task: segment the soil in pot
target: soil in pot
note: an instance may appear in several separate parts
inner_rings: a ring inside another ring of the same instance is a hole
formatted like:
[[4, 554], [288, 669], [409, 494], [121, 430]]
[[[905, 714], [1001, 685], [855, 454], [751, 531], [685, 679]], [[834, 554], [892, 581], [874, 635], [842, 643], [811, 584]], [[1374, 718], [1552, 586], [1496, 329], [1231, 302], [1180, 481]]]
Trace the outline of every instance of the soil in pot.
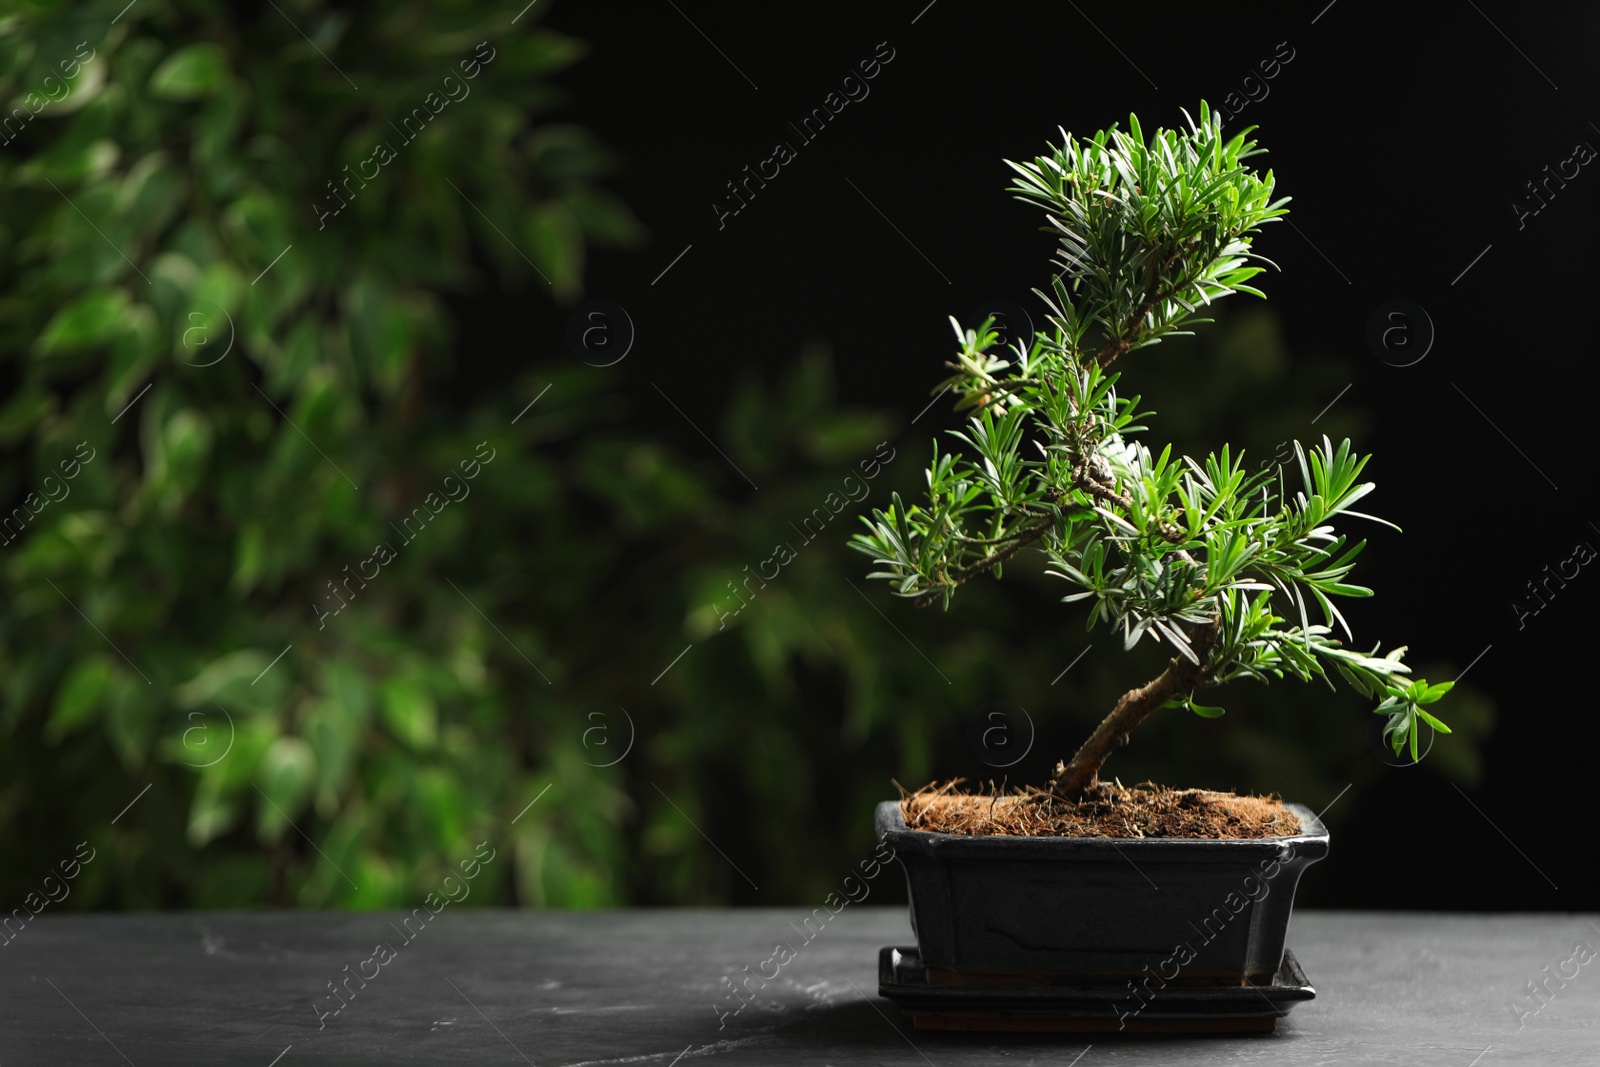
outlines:
[[1293, 836], [1301, 831], [1300, 819], [1277, 798], [1195, 789], [1180, 790], [1148, 783], [1132, 788], [1116, 783], [1101, 783], [1092, 795], [1072, 803], [1035, 788], [973, 794], [955, 792], [961, 778], [939, 785], [930, 785], [901, 797], [901, 810], [907, 829], [966, 836], [992, 835], [1029, 837], [1255, 839]]

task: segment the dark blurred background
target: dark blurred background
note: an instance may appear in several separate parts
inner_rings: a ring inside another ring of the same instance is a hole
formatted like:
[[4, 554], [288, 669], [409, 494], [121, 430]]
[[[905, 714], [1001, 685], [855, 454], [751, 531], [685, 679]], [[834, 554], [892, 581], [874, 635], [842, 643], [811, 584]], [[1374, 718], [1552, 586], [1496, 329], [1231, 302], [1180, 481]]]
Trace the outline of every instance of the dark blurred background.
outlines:
[[[1306, 906], [1523, 910], [1594, 908], [1572, 841], [1596, 734], [1585, 680], [1588, 570], [1531, 600], [1525, 586], [1600, 540], [1587, 497], [1596, 12], [1586, 5], [1437, 4], [1428, 13], [1349, 0], [1248, 17], [1044, 4], [27, 5], [1, 26], [7, 99], [58, 91], [42, 80], [77, 54], [81, 68], [0, 150], [0, 500], [28, 510], [0, 548], [0, 904], [18, 906], [81, 840], [99, 850], [63, 907], [410, 906], [480, 840], [500, 849], [482, 903], [599, 907], [625, 903], [817, 904], [871, 850], [871, 805], [938, 776], [1040, 783], [1120, 694], [1160, 668], [1102, 631], [1089, 631], [1034, 565], [958, 594], [949, 613], [901, 602], [865, 579], [864, 559], [843, 547], [858, 512], [915, 491], [934, 435], [960, 424], [944, 400], [927, 407], [950, 352], [950, 316], [975, 326], [979, 308], [1008, 299], [1041, 321], [1051, 242], [1031, 210], [1009, 199], [1004, 160], [1139, 114], [1146, 128], [1177, 123], [1201, 98], [1256, 126], [1290, 221], [1268, 228], [1257, 249], [1282, 268], [1257, 280], [1269, 302], [1236, 296], [1195, 336], [1137, 353], [1123, 385], [1158, 411], [1149, 441], [1197, 454], [1229, 442], [1263, 463], [1284, 455], [1284, 441], [1347, 436], [1375, 455], [1370, 507], [1405, 533], [1374, 527], [1357, 578], [1379, 595], [1347, 609], [1358, 643], [1408, 646], [1420, 673], [1435, 681], [1467, 673], [1440, 709], [1457, 733], [1437, 739], [1419, 766], [1389, 756], [1363, 701], [1292, 682], [1224, 689], [1225, 718], [1161, 717], [1107, 769], [1135, 781], [1276, 792], [1326, 813], [1335, 848], [1306, 876]], [[795, 530], [865, 459], [894, 457], [813, 541]], [[973, 749], [972, 718], [1004, 701], [1025, 756], [1013, 763]], [[795, 152], [737, 213], [728, 189], [780, 142]], [[856, 95], [807, 142], [796, 126], [834, 92]], [[788, 541], [797, 557], [764, 586], [745, 577]]]

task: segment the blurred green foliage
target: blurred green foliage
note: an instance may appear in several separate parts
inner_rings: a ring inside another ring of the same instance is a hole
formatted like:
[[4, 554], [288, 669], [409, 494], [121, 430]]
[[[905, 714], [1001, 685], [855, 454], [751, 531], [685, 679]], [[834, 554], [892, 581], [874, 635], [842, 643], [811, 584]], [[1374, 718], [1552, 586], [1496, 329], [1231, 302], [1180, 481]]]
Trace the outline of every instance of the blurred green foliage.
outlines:
[[[125, 7], [107, 3], [14, 5], [0, 25], [0, 92], [16, 109], [0, 164], [0, 344], [5, 361], [0, 445], [9, 449], [0, 498], [20, 508], [0, 558], [4, 884], [23, 885], [61, 842], [99, 834], [146, 783], [156, 783], [81, 884], [85, 903], [145, 906], [179, 903], [399, 904], [453, 863], [465, 842], [504, 832], [498, 813], [532, 798], [538, 680], [468, 597], [532, 660], [549, 659], [550, 633], [506, 608], [494, 569], [520, 566], [552, 530], [529, 516], [560, 511], [565, 475], [538, 444], [571, 425], [566, 384], [514, 430], [502, 412], [452, 413], [430, 394], [429, 381], [449, 372], [451, 326], [442, 297], [485, 285], [547, 288], [557, 300], [578, 293], [586, 244], [636, 242], [640, 225], [597, 181], [611, 160], [585, 131], [545, 119], [558, 97], [548, 78], [580, 57], [583, 46], [524, 17], [514, 33], [500, 4], [266, 4], [253, 16], [209, 1]], [[522, 899], [546, 898], [539, 870], [556, 869], [548, 896], [580, 902], [614, 898], [616, 796], [598, 781], [558, 836], [531, 819], [517, 860], [531, 881]], [[481, 441], [495, 458], [409, 545], [389, 531], [474, 455]], [[338, 617], [319, 619], [310, 606], [386, 539], [400, 552]], [[95, 454], [63, 487], [59, 465], [82, 441]], [[394, 153], [374, 175], [371, 161], [380, 142]], [[572, 558], [563, 577], [599, 579]]]
[[[443, 296], [493, 287], [577, 295], [586, 245], [639, 241], [639, 223], [599, 185], [611, 160], [583, 131], [549, 122], [553, 76], [583, 49], [539, 25], [536, 6], [506, 35], [507, 11], [481, 3], [362, 5], [351, 14], [308, 0], [250, 18], [207, 3], [111, 3], [17, 5], [0, 25], [0, 91], [23, 100], [86, 39], [93, 50], [62, 99], [41, 108], [0, 154], [0, 502], [28, 509], [25, 529], [0, 546], [0, 905], [9, 910], [85, 838], [100, 850], [62, 907], [413, 906], [482, 839], [500, 854], [474, 884], [473, 902], [566, 906], [819, 900], [871, 845], [871, 804], [937, 774], [989, 772], [965, 747], [968, 715], [996, 694], [1029, 708], [1042, 733], [1016, 778], [1041, 779], [1143, 668], [1098, 648], [1052, 685], [1083, 645], [1037, 574], [1004, 591], [980, 582], [951, 613], [900, 611], [862, 587], [845, 543], [856, 513], [916, 485], [930, 425], [956, 424], [940, 405], [908, 436], [904, 415], [840, 405], [826, 349], [814, 345], [778, 375], [741, 382], [712, 433], [760, 492], [687, 431], [681, 449], [649, 437], [624, 399], [628, 362], [600, 371], [563, 356], [533, 364], [506, 397], [458, 411], [432, 385], [452, 375], [453, 327]], [[1383, 773], [1364, 740], [1361, 702], [1290, 687], [1297, 715], [1269, 714], [1233, 696], [1226, 722], [1152, 722], [1118, 773], [1330, 799], [1351, 775]], [[1337, 387], [1325, 360], [1289, 360], [1270, 317], [1223, 322], [1146, 397], [1186, 449], [1181, 416], [1210, 374], [1240, 377], [1202, 422], [1265, 448], [1302, 430]], [[326, 180], [369, 157], [388, 120], [417, 106], [486, 39], [495, 59], [321, 231]], [[1454, 738], [1423, 764], [1469, 783], [1490, 712], [1453, 693]], [[883, 443], [897, 450], [868, 488], [809, 540], [797, 531]], [[729, 581], [743, 583], [785, 541], [796, 555], [733, 616]], [[394, 529], [454, 476], [468, 494], [439, 507], [410, 544]], [[395, 552], [364, 585], [344, 583], [383, 541]], [[1349, 398], [1317, 424], [1339, 434], [1356, 428]], [[81, 441], [95, 456], [64, 477]], [[1195, 737], [1221, 743], [1197, 766]], [[465, 479], [479, 446], [494, 457]]]

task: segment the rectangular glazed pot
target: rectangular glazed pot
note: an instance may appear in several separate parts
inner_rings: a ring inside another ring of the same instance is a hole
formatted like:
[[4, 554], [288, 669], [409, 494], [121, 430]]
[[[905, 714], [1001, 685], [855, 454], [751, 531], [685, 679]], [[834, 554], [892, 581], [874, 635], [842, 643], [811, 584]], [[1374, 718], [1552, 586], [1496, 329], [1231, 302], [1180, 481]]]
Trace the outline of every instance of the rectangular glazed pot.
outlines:
[[1104, 838], [963, 836], [907, 829], [898, 801], [878, 804], [875, 826], [906, 869], [913, 927], [931, 984], [1105, 984], [1154, 975], [1164, 982], [1182, 984], [1268, 984], [1282, 962], [1295, 888], [1305, 867], [1327, 855], [1328, 833], [1316, 816], [1302, 805], [1286, 805], [1301, 819], [1300, 835], [1261, 839]]

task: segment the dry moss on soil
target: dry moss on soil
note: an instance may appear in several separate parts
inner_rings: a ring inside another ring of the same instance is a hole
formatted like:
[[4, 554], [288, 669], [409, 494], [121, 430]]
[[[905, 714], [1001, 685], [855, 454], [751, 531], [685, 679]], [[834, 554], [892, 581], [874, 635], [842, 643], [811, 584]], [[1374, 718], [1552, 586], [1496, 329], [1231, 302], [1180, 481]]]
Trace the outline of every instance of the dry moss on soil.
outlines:
[[1105, 782], [1082, 801], [1068, 802], [1034, 787], [1002, 791], [993, 787], [978, 793], [955, 792], [963, 778], [931, 784], [909, 794], [902, 787], [901, 810], [908, 829], [959, 835], [1056, 836], [1096, 838], [1162, 838], [1257, 839], [1299, 834], [1300, 819], [1275, 796], [1263, 797], [1197, 789], [1180, 790], [1148, 782], [1133, 788]]

